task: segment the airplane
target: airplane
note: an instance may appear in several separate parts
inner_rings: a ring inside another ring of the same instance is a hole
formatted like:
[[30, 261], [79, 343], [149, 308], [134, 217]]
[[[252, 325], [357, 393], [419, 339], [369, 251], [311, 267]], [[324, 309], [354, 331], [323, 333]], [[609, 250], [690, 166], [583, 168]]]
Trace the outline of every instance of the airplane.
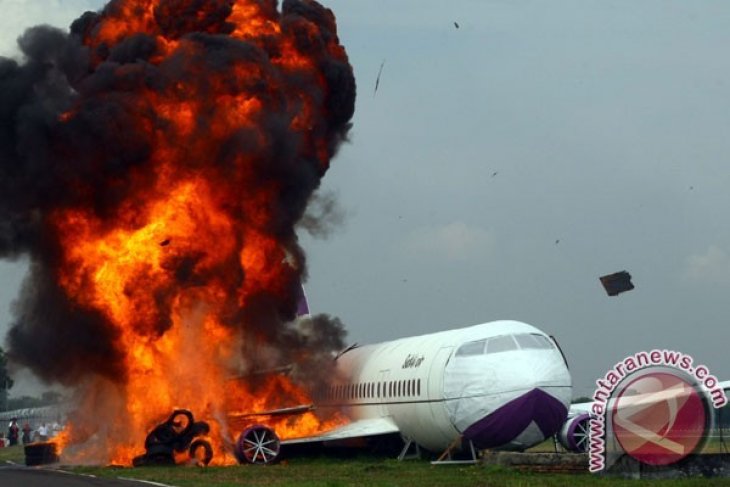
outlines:
[[364, 346], [351, 346], [337, 356], [335, 380], [314, 399], [316, 405], [280, 410], [280, 414], [294, 413], [305, 410], [341, 410], [352, 422], [318, 435], [281, 441], [272, 429], [262, 425], [254, 425], [243, 431], [236, 443], [235, 452], [240, 462], [263, 464], [277, 461], [281, 446], [400, 434], [404, 442], [400, 459], [413, 447], [448, 454], [462, 448], [476, 457], [476, 450], [491, 448], [521, 450], [531, 447], [556, 434], [565, 423], [571, 401], [572, 385], [567, 363], [555, 339], [533, 326], [519, 321], [500, 320], [467, 327]]
[[[566, 451], [578, 453], [584, 453], [588, 451], [589, 447], [592, 412], [594, 402], [579, 402], [571, 405], [569, 410], [567, 419], [555, 437]], [[628, 423], [627, 417], [637, 410], [656, 404], [673, 397], [680, 398], [687, 394], [688, 390], [684, 388], [679, 389], [670, 388], [665, 390], [652, 393], [638, 394], [624, 399], [614, 419], [609, 418], [610, 430], [614, 420], [624, 423]], [[730, 421], [730, 402], [726, 403], [720, 402], [718, 407], [707, 406], [712, 418], [710, 428], [707, 432], [707, 437], [716, 439], [725, 445], [725, 437]], [[709, 393], [708, 400], [711, 403], [730, 397], [730, 381], [721, 381]], [[611, 396], [605, 409], [610, 410], [615, 407], [616, 399]], [[624, 429], [630, 429], [634, 426], [623, 424]], [[720, 397], [716, 395], [721, 390], [724, 396]]]
[[[553, 436], [566, 424], [572, 393], [572, 381], [566, 360], [556, 340], [535, 327], [519, 321], [500, 320], [467, 327], [362, 346], [351, 345], [336, 356], [332, 383], [314, 395], [312, 404], [241, 415], [247, 425], [234, 443], [234, 453], [240, 463], [267, 464], [279, 459], [282, 447], [312, 443], [330, 443], [387, 436], [401, 436], [403, 443], [400, 459], [404, 458], [411, 447], [449, 454], [462, 450], [476, 459], [476, 450], [487, 449], [524, 450]], [[313, 436], [281, 440], [271, 427], [254, 423], [256, 417], [297, 415], [314, 410], [343, 412], [350, 421], [346, 424]], [[298, 314], [303, 319], [310, 314], [303, 291]]]

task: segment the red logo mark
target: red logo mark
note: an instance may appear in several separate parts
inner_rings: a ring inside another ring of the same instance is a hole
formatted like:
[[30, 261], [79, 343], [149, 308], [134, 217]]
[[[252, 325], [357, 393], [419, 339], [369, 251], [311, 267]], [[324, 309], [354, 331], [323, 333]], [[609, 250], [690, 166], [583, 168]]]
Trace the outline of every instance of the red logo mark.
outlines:
[[694, 386], [682, 378], [670, 373], [658, 372], [643, 375], [627, 384], [618, 396], [613, 406], [612, 415], [614, 434], [624, 451], [641, 462], [653, 465], [666, 465], [675, 463], [693, 452], [704, 437], [708, 418], [703, 399]]

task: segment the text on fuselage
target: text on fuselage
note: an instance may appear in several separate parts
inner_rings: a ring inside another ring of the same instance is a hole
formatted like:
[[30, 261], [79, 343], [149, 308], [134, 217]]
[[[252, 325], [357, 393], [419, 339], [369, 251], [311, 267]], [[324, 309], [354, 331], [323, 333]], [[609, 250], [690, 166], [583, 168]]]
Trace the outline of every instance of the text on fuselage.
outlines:
[[402, 366], [402, 369], [411, 368], [416, 368], [420, 366], [424, 360], [424, 358], [421, 354], [421, 356], [409, 354], [406, 358]]

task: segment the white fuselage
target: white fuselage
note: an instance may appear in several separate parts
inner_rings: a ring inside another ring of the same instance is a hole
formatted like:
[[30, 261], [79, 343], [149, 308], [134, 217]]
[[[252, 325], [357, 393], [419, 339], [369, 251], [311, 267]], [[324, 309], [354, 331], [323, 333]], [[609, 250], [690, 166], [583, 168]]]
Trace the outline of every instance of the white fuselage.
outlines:
[[387, 418], [395, 424], [403, 436], [432, 451], [444, 450], [461, 436], [473, 441], [479, 447], [526, 448], [555, 433], [564, 422], [571, 396], [571, 378], [563, 356], [553, 340], [535, 327], [517, 321], [497, 321], [469, 327], [354, 348], [344, 353], [337, 360], [338, 377], [321, 400], [321, 406], [341, 407], [353, 421], [372, 418]]

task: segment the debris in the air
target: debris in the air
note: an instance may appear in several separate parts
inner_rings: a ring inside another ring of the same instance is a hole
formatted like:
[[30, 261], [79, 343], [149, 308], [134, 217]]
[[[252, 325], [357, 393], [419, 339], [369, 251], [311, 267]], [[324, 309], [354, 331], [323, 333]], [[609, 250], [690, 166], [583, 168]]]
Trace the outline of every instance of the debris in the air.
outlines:
[[169, 238], [168, 238], [164, 240], [158, 244], [163, 247], [169, 245], [171, 243], [171, 239]]
[[560, 243], [560, 239], [556, 239], [555, 242], [556, 245]]
[[459, 26], [458, 22], [454, 21], [454, 25], [456, 29], [459, 29], [460, 26]]
[[491, 176], [493, 178], [498, 175], [498, 172], [496, 171], [492, 173]]
[[623, 271], [599, 277], [601, 282], [606, 291], [609, 296], [615, 296], [621, 293], [634, 289], [634, 286], [631, 281], [631, 275], [626, 271]]
[[385, 60], [384, 59], [381, 63], [378, 74], [376, 78], [376, 81], [374, 91], [374, 95], [376, 94], [379, 86], [381, 76], [385, 62]]

